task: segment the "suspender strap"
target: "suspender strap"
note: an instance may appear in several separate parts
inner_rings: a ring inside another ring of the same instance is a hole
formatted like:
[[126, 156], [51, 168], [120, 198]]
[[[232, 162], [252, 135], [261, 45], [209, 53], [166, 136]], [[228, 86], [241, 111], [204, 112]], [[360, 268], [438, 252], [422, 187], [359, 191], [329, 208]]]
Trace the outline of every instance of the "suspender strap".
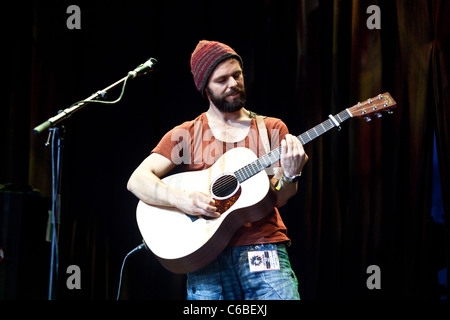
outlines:
[[[255, 114], [254, 112], [250, 111], [251, 118], [252, 117], [256, 119], [256, 120], [258, 131], [266, 154], [270, 152], [271, 149], [266, 126], [264, 120], [265, 117], [260, 115]], [[275, 174], [276, 167], [274, 169], [273, 165], [270, 167], [265, 169], [266, 173], [270, 176]]]
[[264, 122], [264, 117], [260, 115], [257, 115], [255, 116], [259, 133], [263, 146], [265, 150], [266, 154], [270, 152], [270, 145], [268, 137], [267, 129]]

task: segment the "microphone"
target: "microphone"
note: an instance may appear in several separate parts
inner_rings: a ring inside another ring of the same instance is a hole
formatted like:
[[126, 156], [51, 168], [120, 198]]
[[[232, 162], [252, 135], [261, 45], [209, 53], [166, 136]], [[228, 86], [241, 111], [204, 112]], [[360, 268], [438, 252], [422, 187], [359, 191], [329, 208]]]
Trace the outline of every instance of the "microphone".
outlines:
[[132, 71], [131, 71], [127, 74], [132, 78], [134, 78], [140, 75], [143, 75], [156, 70], [157, 60], [153, 58], [150, 58], [144, 63], [140, 65]]

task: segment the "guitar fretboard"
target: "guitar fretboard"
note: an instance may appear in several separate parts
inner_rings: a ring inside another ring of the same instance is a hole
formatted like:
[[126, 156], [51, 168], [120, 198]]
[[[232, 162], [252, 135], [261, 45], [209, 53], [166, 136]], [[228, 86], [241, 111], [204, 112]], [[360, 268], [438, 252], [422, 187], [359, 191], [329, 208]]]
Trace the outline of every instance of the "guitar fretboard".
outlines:
[[[239, 182], [240, 183], [250, 178], [264, 169], [270, 167], [274, 163], [280, 160], [281, 152], [281, 146], [262, 156], [256, 160], [234, 172], [234, 174]], [[314, 127], [298, 136], [297, 137], [301, 142], [304, 145], [311, 141], [320, 136], [331, 129], [337, 126], [335, 122], [331, 118], [327, 120]], [[339, 124], [351, 118], [350, 112], [346, 109], [341, 112], [332, 118]]]

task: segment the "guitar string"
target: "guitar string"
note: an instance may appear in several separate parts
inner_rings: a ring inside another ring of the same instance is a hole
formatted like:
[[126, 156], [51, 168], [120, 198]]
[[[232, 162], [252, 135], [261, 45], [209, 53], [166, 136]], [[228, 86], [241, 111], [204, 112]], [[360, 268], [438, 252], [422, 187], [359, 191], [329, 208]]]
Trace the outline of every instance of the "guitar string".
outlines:
[[231, 191], [233, 191], [237, 188], [234, 186], [238, 184], [236, 177], [231, 175], [225, 175], [220, 178], [215, 181], [212, 190], [215, 195], [217, 195], [229, 190], [230, 188], [234, 189]]
[[225, 178], [220, 180], [216, 180], [216, 182], [214, 182], [213, 187], [215, 189], [217, 189], [216, 186], [220, 187], [225, 186], [232, 183], [234, 184], [238, 183], [237, 182], [235, 177], [230, 175], [225, 175], [227, 176], [222, 176]]

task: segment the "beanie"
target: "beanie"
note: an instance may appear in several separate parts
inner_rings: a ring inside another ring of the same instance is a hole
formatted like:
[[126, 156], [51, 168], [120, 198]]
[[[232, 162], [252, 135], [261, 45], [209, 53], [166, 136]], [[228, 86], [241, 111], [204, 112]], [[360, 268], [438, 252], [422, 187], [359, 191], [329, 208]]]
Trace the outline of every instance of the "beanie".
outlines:
[[215, 41], [203, 40], [199, 42], [191, 56], [190, 65], [196, 87], [201, 93], [204, 98], [205, 96], [204, 90], [211, 73], [218, 64], [228, 58], [233, 57], [237, 59], [242, 67], [243, 63], [241, 58], [232, 48], [225, 44]]

